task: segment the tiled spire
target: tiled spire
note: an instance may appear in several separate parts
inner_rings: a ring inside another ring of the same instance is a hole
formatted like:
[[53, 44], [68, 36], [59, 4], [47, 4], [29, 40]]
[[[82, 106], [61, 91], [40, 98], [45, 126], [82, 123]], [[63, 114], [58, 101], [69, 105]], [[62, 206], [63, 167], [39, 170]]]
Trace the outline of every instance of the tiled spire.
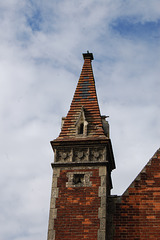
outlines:
[[[82, 70], [73, 99], [71, 104], [70, 109], [64, 121], [64, 123], [60, 134], [57, 140], [73, 139], [76, 140], [85, 139], [106, 138], [103, 129], [101, 117], [98, 103], [95, 85], [91, 62], [93, 59], [93, 54], [88, 52], [83, 54], [84, 62]], [[81, 121], [85, 120], [83, 121], [87, 124], [84, 127], [85, 134], [78, 133], [77, 131], [78, 126], [77, 125], [80, 118], [82, 118], [82, 114], [84, 119], [81, 119]]]

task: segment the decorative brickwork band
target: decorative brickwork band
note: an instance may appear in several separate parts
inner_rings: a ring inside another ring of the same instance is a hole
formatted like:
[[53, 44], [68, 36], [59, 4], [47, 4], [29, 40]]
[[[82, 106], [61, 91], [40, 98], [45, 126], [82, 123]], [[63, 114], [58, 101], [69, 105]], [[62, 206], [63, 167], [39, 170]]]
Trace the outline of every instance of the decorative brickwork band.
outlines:
[[107, 155], [107, 151], [106, 147], [101, 147], [87, 148], [78, 148], [74, 147], [76, 148], [62, 148], [56, 149], [55, 154], [55, 162], [83, 162], [98, 161], [100, 162], [107, 161], [106, 157]]

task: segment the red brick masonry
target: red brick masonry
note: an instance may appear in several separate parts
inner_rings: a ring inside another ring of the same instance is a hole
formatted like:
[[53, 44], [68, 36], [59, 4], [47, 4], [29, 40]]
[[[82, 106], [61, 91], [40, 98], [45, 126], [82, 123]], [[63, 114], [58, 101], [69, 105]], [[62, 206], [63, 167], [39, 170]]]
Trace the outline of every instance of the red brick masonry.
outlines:
[[116, 209], [113, 219], [113, 227], [115, 232], [113, 240], [119, 240], [123, 239], [136, 240], [152, 239], [153, 240], [160, 239], [160, 149], [156, 153], [141, 172], [135, 180], [127, 190], [117, 201], [120, 200], [116, 204]]
[[100, 221], [98, 217], [98, 209], [100, 206], [100, 197], [98, 197], [98, 189], [101, 184], [101, 180], [99, 176], [99, 168], [95, 169], [87, 169], [89, 170], [82, 169], [78, 169], [77, 172], [86, 172], [88, 171], [92, 173], [92, 176], [90, 176], [90, 180], [92, 183], [92, 187], [66, 187], [66, 183], [68, 180], [67, 176], [67, 172], [76, 172], [76, 170], [61, 170], [60, 175], [58, 179], [57, 186], [59, 188], [59, 192], [58, 197], [56, 201], [57, 214], [57, 218], [55, 220], [55, 232], [56, 240], [69, 239], [73, 240], [88, 239], [93, 240], [97, 239], [97, 234], [100, 227]]

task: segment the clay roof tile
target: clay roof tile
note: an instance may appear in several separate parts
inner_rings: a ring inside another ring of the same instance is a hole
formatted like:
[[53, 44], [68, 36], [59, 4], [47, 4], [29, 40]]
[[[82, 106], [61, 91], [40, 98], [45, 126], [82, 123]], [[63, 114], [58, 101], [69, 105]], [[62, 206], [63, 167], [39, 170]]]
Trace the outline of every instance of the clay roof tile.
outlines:
[[83, 54], [84, 60], [84, 62], [80, 77], [76, 88], [70, 108], [70, 109], [65, 119], [59, 136], [56, 140], [63, 140], [67, 138], [75, 138], [77, 133], [76, 130], [76, 123], [78, 118], [79, 118], [82, 107], [84, 108], [84, 112], [87, 124], [87, 133], [85, 137], [88, 138], [106, 138], [103, 129], [101, 117], [99, 107], [96, 91], [95, 82], [92, 67], [91, 61], [93, 60], [93, 54], [88, 52]]

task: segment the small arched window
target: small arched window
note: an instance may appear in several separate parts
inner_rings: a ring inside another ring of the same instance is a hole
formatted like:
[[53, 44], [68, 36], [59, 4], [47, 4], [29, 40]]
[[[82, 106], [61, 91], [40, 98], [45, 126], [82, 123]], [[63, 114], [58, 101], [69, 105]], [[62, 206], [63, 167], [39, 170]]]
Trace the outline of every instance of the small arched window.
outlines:
[[82, 137], [87, 136], [87, 128], [88, 122], [86, 120], [85, 113], [83, 105], [82, 107], [77, 120], [75, 124], [76, 129], [76, 133], [77, 137]]

